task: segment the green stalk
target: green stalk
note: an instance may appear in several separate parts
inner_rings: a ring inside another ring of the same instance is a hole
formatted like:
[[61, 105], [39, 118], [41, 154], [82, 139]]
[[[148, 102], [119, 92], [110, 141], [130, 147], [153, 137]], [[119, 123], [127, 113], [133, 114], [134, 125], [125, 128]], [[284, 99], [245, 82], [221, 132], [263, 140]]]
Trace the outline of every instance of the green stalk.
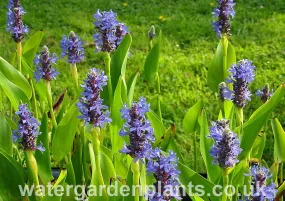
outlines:
[[220, 40], [222, 40], [223, 56], [223, 75], [224, 81], [227, 77], [227, 66], [228, 68], [227, 61], [227, 52], [228, 44], [228, 40], [226, 35], [223, 35], [222, 39]]
[[194, 170], [197, 171], [197, 142], [196, 139], [197, 141], [196, 136], [196, 131], [194, 131], [193, 137], [194, 151]]
[[108, 78], [107, 84], [109, 96], [109, 104], [111, 108], [113, 101], [113, 91], [112, 87], [111, 74], [111, 59], [110, 54], [107, 54], [104, 59], [106, 71]]
[[22, 53], [22, 44], [23, 43], [19, 42], [17, 44], [17, 51], [18, 65], [18, 69], [21, 73], [22, 71], [21, 67]]
[[158, 96], [157, 100], [158, 106], [158, 112], [160, 120], [161, 121], [162, 121], [162, 117], [161, 106], [160, 96], [161, 92], [160, 83], [160, 78], [157, 72], [157, 86]]
[[25, 158], [26, 162], [27, 170], [29, 178], [29, 183], [30, 181], [31, 185], [35, 185], [34, 186], [35, 191], [39, 192], [41, 195], [39, 198], [40, 200], [42, 199], [42, 193], [40, 188], [36, 188], [39, 187], [38, 172], [38, 168], [36, 160], [33, 154], [33, 151], [29, 150], [28, 151], [24, 151]]
[[[284, 169], [283, 166], [283, 162], [281, 162], [280, 167], [280, 184], [282, 184], [284, 179], [283, 177], [283, 173]], [[281, 201], [283, 201], [283, 197], [285, 196], [282, 196], [280, 200]]]
[[77, 70], [76, 63], [75, 64], [71, 65], [73, 64], [70, 64], [70, 68], [72, 73], [72, 75], [73, 76], [76, 86], [77, 91], [79, 88], [78, 78], [78, 74]]
[[239, 133], [239, 135], [241, 135], [243, 123], [244, 120], [242, 119], [244, 119], [243, 114], [243, 108], [240, 108], [236, 107], [236, 114], [237, 126], [240, 126]]
[[224, 189], [222, 197], [222, 201], [227, 201], [226, 187], [228, 186], [229, 182], [229, 178], [226, 170], [224, 170], [223, 179], [223, 185]]
[[33, 83], [31, 78], [28, 78], [31, 88], [32, 92], [32, 102], [34, 114], [36, 118], [37, 120], [39, 116], [38, 115], [37, 101], [35, 92]]
[[[100, 141], [99, 137], [100, 133], [100, 129], [98, 128], [92, 128], [91, 132], [93, 144], [93, 148], [91, 149], [90, 150], [90, 145], [89, 143], [89, 148], [91, 161], [95, 158], [95, 162], [96, 170], [98, 174], [99, 185], [104, 186], [105, 186], [103, 177], [101, 169], [100, 160]], [[104, 189], [104, 195], [107, 199], [108, 198], [105, 187]], [[92, 171], [92, 177], [95, 172], [96, 171]], [[92, 157], [91, 156], [94, 152], [94, 158]], [[92, 152], [93, 150], [93, 153]]]
[[85, 183], [88, 181], [86, 180], [90, 178], [90, 175], [88, 167], [86, 165], [86, 158], [87, 160], [85, 149], [86, 145], [85, 134], [85, 130], [84, 123], [82, 120], [80, 123], [80, 135], [82, 143], [82, 156], [83, 170]]
[[71, 156], [70, 152], [69, 155], [68, 153], [66, 157], [65, 155], [65, 159], [66, 167], [68, 173], [67, 177], [68, 177], [70, 182], [72, 183], [70, 184], [76, 185], [76, 180], [74, 170], [72, 163]]
[[133, 183], [135, 187], [135, 197], [134, 201], [138, 201], [140, 200], [139, 193], [139, 184], [140, 172], [139, 161], [135, 162], [133, 160], [132, 164], [131, 169], [133, 173]]
[[52, 121], [54, 128], [57, 128], [57, 124], [53, 108], [52, 98], [51, 89], [50, 82], [48, 81], [46, 81], [46, 86], [47, 96], [49, 108], [51, 116]]

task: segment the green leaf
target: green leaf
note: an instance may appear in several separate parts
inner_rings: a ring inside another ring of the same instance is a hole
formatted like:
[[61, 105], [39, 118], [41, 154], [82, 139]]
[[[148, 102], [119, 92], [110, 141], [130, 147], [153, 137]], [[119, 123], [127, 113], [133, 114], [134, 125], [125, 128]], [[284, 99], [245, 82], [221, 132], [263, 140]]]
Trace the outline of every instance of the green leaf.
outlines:
[[[198, 185], [202, 185], [204, 189], [204, 193], [205, 192], [203, 196], [200, 197], [205, 200], [218, 201], [221, 199], [213, 194], [213, 190], [215, 185], [197, 173], [191, 169], [180, 163], [178, 163], [178, 168], [181, 172], [181, 174], [179, 176], [179, 180], [183, 186], [184, 185], [186, 188], [187, 186], [186, 191], [191, 197], [193, 194], [193, 193], [198, 195], [199, 191], [195, 192], [195, 188], [194, 187]], [[188, 188], [189, 183], [190, 183], [194, 186], [192, 189]], [[220, 193], [219, 190], [220, 189], [216, 189], [218, 193]], [[192, 192], [190, 191], [193, 190]]]
[[159, 61], [160, 52], [161, 44], [161, 33], [160, 31], [159, 37], [157, 42], [150, 51], [148, 55], [147, 56], [144, 66], [144, 75], [146, 80], [151, 83], [155, 80], [158, 71]]
[[187, 133], [191, 133], [195, 131], [198, 124], [198, 118], [201, 110], [203, 106], [203, 103], [200, 99], [196, 104], [189, 109], [185, 116], [183, 120], [183, 128]]
[[36, 92], [42, 101], [46, 101], [47, 97], [46, 96], [46, 87], [43, 81], [42, 80], [38, 82], [34, 82], [36, 81], [33, 79], [34, 75], [34, 71], [36, 71], [30, 67], [25, 59], [26, 58], [22, 58], [22, 66], [24, 70], [25, 68], [25, 70], [33, 80], [33, 84], [34, 87]]
[[9, 125], [12, 130], [16, 130], [17, 128], [17, 126], [16, 122], [9, 118], [10, 117], [5, 116], [6, 119]]
[[130, 34], [127, 34], [121, 42], [119, 46], [115, 52], [112, 56], [111, 61], [111, 77], [113, 89], [115, 89], [119, 80], [119, 79], [121, 75], [123, 79], [125, 78], [126, 66], [127, 61], [128, 57], [128, 53], [132, 42], [132, 38]]
[[[271, 114], [273, 110], [282, 99], [284, 97], [285, 93], [285, 85], [283, 84], [278, 88], [270, 99], [264, 104], [255, 111], [251, 116], [248, 121], [244, 124], [243, 129], [243, 136], [241, 142], [242, 153], [239, 155], [239, 160], [242, 160], [247, 157], [251, 150], [253, 146], [255, 140], [259, 132], [268, 119]], [[235, 130], [235, 131], [239, 129], [239, 127], [238, 126]]]
[[49, 142], [48, 123], [48, 117], [46, 113], [44, 113], [44, 114], [41, 121], [40, 129], [41, 135], [38, 136], [37, 140], [38, 144], [40, 141], [45, 149], [45, 151], [44, 152], [40, 152], [38, 149], [35, 153], [35, 156], [37, 161], [38, 167], [39, 170], [38, 170], [41, 181], [45, 184], [46, 184], [52, 180], [53, 178], [51, 168], [50, 153], [49, 146]]
[[61, 161], [67, 153], [69, 153], [72, 149], [74, 137], [77, 130], [77, 126], [79, 122], [79, 117], [78, 119], [79, 113], [74, 103], [69, 109], [63, 118], [60, 122], [54, 134], [52, 142], [52, 152], [53, 156], [56, 161]]
[[17, 110], [18, 106], [22, 100], [23, 103], [25, 103], [29, 104], [29, 101], [27, 97], [23, 91], [16, 85], [10, 81], [0, 72], [0, 85], [5, 93], [9, 99], [14, 109]]
[[137, 79], [139, 75], [139, 71], [135, 73], [129, 80], [127, 84], [128, 88], [127, 86], [128, 90], [128, 105], [131, 106], [133, 99], [134, 92], [136, 84]]
[[[101, 160], [100, 160], [102, 172], [103, 177], [104, 181], [104, 184], [108, 186], [110, 185], [110, 180], [114, 178], [116, 178], [116, 172], [113, 164], [109, 157], [102, 153], [101, 154]], [[109, 168], [104, 168], [104, 167], [108, 167]]]
[[213, 165], [213, 159], [211, 156], [209, 151], [211, 146], [212, 146], [213, 142], [210, 138], [206, 137], [209, 135], [209, 130], [207, 118], [204, 110], [202, 110], [200, 116], [199, 114], [200, 133], [200, 149], [202, 157], [204, 161], [206, 167], [209, 180], [213, 182], [216, 182], [222, 174], [221, 167], [220, 169], [218, 165]]
[[176, 125], [174, 124], [169, 128], [168, 128], [164, 134], [159, 138], [158, 137], [153, 145], [153, 147], [159, 147], [164, 151], [166, 151], [168, 148], [171, 141], [175, 138], [176, 130]]
[[272, 127], [274, 136], [274, 157], [275, 161], [279, 163], [281, 162], [285, 162], [285, 150], [284, 152], [285, 144], [285, 133], [280, 123], [277, 118], [275, 118], [271, 120]]
[[[52, 196], [46, 195], [43, 200], [44, 201], [60, 201], [62, 200], [62, 196], [56, 196], [55, 195], [54, 189], [58, 186], [60, 186], [58, 185], [64, 186], [65, 182], [64, 184], [67, 175], [67, 171], [66, 169], [62, 169], [58, 178], [56, 181], [56, 182], [52, 187], [51, 195], [54, 195], [54, 196]], [[65, 187], [64, 189], [66, 189]], [[72, 188], [71, 190], [73, 190]]]
[[179, 160], [182, 164], [185, 164], [184, 158], [182, 154], [181, 153], [180, 149], [177, 145], [175, 140], [171, 140], [169, 146], [169, 150], [173, 150], [176, 154], [178, 156]]
[[207, 82], [209, 87], [213, 92], [217, 92], [218, 90], [218, 86], [220, 83], [225, 81], [228, 76], [227, 69], [234, 63], [236, 63], [236, 57], [234, 48], [229, 41], [225, 41], [226, 44], [227, 42], [227, 50], [226, 65], [225, 63], [226, 69], [224, 69], [223, 54], [223, 45], [222, 38], [217, 48], [216, 52], [208, 70]]
[[10, 81], [19, 87], [26, 95], [29, 99], [31, 98], [32, 94], [31, 88], [26, 78], [15, 68], [11, 65], [5, 60], [1, 57], [0, 58], [0, 72]]
[[0, 114], [0, 149], [2, 149], [8, 153], [8, 154], [12, 156], [13, 152], [12, 139], [12, 131], [3, 113], [1, 111]]
[[159, 119], [155, 113], [151, 110], [147, 113], [147, 117], [151, 124], [151, 125], [154, 129], [154, 133], [156, 138], [160, 138], [165, 133], [165, 129], [162, 122]]
[[15, 201], [22, 200], [22, 198], [19, 187], [20, 185], [23, 189], [25, 185], [25, 178], [23, 177], [24, 173], [23, 174], [24, 171], [22, 167], [17, 163], [17, 161], [10, 156], [4, 151], [0, 149], [0, 173], [1, 177], [0, 184], [0, 197], [4, 200]]
[[111, 111], [112, 122], [111, 127], [111, 133], [112, 151], [113, 153], [117, 153], [119, 149], [121, 149], [123, 145], [124, 140], [123, 139], [118, 133], [120, 129], [121, 129], [123, 125], [123, 121], [121, 117], [120, 109], [123, 107], [123, 103], [121, 95], [123, 93], [121, 92], [122, 86], [122, 77], [119, 78], [118, 84], [115, 91], [112, 108]]
[[250, 157], [255, 158], [257, 158], [261, 160], [262, 159], [262, 155], [265, 147], [266, 141], [266, 135], [264, 131], [261, 131], [255, 140], [255, 142], [254, 142], [251, 154], [252, 156]]
[[35, 57], [35, 55], [39, 48], [41, 42], [44, 35], [44, 33], [43, 31], [39, 31], [29, 38], [29, 39], [25, 44], [23, 47], [23, 56], [25, 59], [28, 65], [32, 66], [33, 65], [33, 61]]
[[233, 173], [232, 185], [237, 187], [238, 186], [242, 186], [244, 184], [245, 178], [244, 174], [249, 172], [248, 165], [248, 160], [246, 159], [241, 161], [240, 161], [236, 167], [234, 169], [232, 175]]

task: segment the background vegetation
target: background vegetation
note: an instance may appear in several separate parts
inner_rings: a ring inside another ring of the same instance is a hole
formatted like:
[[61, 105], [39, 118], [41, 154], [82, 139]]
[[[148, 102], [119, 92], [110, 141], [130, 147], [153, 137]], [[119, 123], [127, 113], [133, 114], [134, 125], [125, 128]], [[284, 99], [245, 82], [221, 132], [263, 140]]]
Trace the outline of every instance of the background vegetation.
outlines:
[[[177, 124], [177, 139], [190, 166], [192, 165], [192, 155], [193, 149], [191, 135], [183, 132], [181, 124], [187, 109], [200, 99], [204, 100], [210, 120], [215, 120], [218, 109], [217, 98], [206, 85], [207, 69], [215, 51], [218, 40], [211, 27], [211, 13], [217, 2], [213, 0], [128, 0], [93, 0], [41, 0], [33, 1], [23, 0], [22, 4], [27, 13], [24, 17], [25, 24], [29, 26], [31, 35], [41, 29], [45, 32], [43, 43], [50, 47], [51, 52], [55, 52], [60, 55], [59, 41], [62, 35], [67, 34], [73, 29], [89, 45], [86, 51], [86, 61], [78, 65], [79, 74], [82, 80], [90, 67], [103, 67], [103, 60], [94, 51], [92, 35], [94, 33], [93, 16], [97, 9], [106, 10], [112, 10], [118, 13], [119, 18], [129, 26], [133, 39], [130, 58], [127, 65], [128, 72], [142, 71], [145, 58], [148, 51], [148, 43], [147, 32], [152, 24], [163, 33], [162, 52], [160, 60], [161, 90], [163, 101], [162, 105], [163, 117], [167, 126], [173, 123]], [[236, 0], [236, 18], [232, 20], [231, 43], [235, 46], [238, 61], [245, 58], [252, 60], [256, 67], [256, 81], [250, 86], [253, 93], [267, 82], [275, 89], [280, 83], [284, 82], [285, 72], [284, 64], [285, 58], [285, 2], [281, 0]], [[0, 10], [0, 55], [9, 61], [10, 57], [15, 50], [10, 36], [6, 31], [6, 3], [1, 1]], [[59, 75], [57, 81], [53, 82], [54, 93], [58, 94], [67, 87], [69, 96], [74, 96], [73, 86], [68, 64], [62, 58], [58, 63]], [[141, 77], [136, 90], [136, 96], [146, 96], [150, 102], [155, 90], [154, 86], [149, 86]], [[253, 96], [253, 100], [245, 109], [246, 114], [260, 106], [261, 102]], [[285, 116], [284, 103], [276, 110], [276, 114], [284, 125]], [[272, 135], [268, 135], [267, 149], [273, 149]], [[272, 157], [267, 150], [264, 158], [268, 161]], [[204, 167], [199, 165], [200, 169]]]

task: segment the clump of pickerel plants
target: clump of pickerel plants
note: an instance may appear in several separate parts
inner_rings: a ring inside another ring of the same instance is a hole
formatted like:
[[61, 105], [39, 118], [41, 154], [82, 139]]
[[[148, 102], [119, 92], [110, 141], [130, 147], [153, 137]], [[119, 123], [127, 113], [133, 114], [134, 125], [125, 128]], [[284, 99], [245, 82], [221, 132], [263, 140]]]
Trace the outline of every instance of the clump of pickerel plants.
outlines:
[[[0, 189], [0, 200], [94, 200], [113, 201], [130, 200], [167, 201], [180, 200], [186, 197], [185, 191], [193, 200], [239, 201], [237, 200], [265, 201], [280, 200], [285, 190], [283, 179], [284, 148], [285, 144], [284, 131], [276, 115], [272, 115], [276, 106], [280, 103], [285, 93], [284, 84], [274, 91], [267, 84], [255, 91], [249, 86], [254, 83], [260, 66], [254, 66], [255, 62], [248, 59], [237, 61], [234, 49], [230, 42], [231, 30], [231, 21], [235, 15], [235, 2], [231, 0], [218, 0], [218, 4], [213, 13], [213, 26], [220, 42], [212, 64], [208, 68], [208, 88], [212, 90], [220, 107], [219, 114], [210, 118], [206, 114], [208, 106], [200, 100], [188, 110], [181, 125], [189, 138], [193, 137], [194, 163], [189, 168], [189, 161], [185, 161], [175, 137], [175, 124], [168, 128], [160, 97], [166, 88], [161, 89], [159, 65], [159, 51], [162, 46], [161, 33], [153, 24], [142, 37], [147, 37], [149, 51], [144, 62], [143, 79], [139, 79], [139, 72], [129, 72], [128, 64], [129, 52], [132, 40], [129, 28], [119, 19], [120, 15], [113, 11], [98, 11], [93, 15], [94, 35], [94, 53], [103, 60], [104, 67], [100, 66], [100, 62], [91, 66], [86, 75], [82, 74], [81, 63], [91, 59], [92, 55], [85, 55], [85, 46], [81, 37], [89, 33], [84, 30], [79, 34], [72, 31], [62, 37], [58, 44], [61, 48], [61, 53], [53, 53], [53, 47], [42, 44], [42, 32], [37, 32], [34, 36], [24, 37], [29, 33], [23, 17], [25, 13], [19, 0], [10, 0], [8, 4], [7, 21], [7, 30], [12, 36], [11, 41], [16, 43], [17, 51], [16, 60], [10, 63], [17, 64], [18, 70], [1, 57], [0, 68], [0, 134], [0, 168], [2, 185]], [[272, 129], [274, 136], [274, 164], [268, 164], [262, 158], [266, 143], [266, 136]], [[72, 78], [73, 82], [66, 91], [75, 87], [77, 94], [73, 97], [64, 92], [58, 99], [52, 89], [58, 89], [65, 76]], [[142, 97], [135, 84], [141, 80], [145, 80], [155, 90], [150, 97]], [[244, 110], [248, 109], [254, 93], [260, 100], [260, 106], [252, 115], [244, 117]], [[200, 156], [206, 168], [207, 180], [197, 173], [197, 162]], [[60, 168], [60, 175], [54, 175], [52, 164]], [[61, 69], [70, 66], [71, 75], [65, 75]], [[30, 193], [21, 194], [23, 188], [28, 188]], [[56, 193], [59, 186], [64, 194]], [[120, 194], [116, 196], [111, 188]], [[57, 62], [61, 59], [66, 62]], [[4, 104], [3, 100], [10, 101]], [[50, 193], [45, 191], [50, 188]]]

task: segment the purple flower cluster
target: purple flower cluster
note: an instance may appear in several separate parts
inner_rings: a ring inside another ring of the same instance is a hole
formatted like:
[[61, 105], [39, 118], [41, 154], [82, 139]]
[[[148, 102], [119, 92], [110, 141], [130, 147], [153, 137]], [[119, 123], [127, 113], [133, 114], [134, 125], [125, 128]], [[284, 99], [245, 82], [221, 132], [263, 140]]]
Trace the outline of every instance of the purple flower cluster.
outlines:
[[81, 85], [84, 90], [82, 94], [82, 96], [77, 104], [77, 106], [79, 109], [82, 115], [78, 117], [93, 125], [96, 127], [100, 127], [103, 128], [105, 124], [111, 122], [111, 120], [109, 117], [110, 114], [107, 106], [103, 105], [103, 101], [100, 97], [100, 93], [103, 89], [103, 87], [107, 85], [107, 77], [104, 73], [104, 72], [99, 70], [95, 68], [92, 68], [87, 75], [87, 77], [84, 81], [85, 85]]
[[95, 33], [93, 36], [94, 40], [95, 38], [96, 51], [110, 52], [114, 51], [118, 47], [121, 42], [121, 41], [126, 34], [129, 33], [128, 29], [125, 25], [124, 23], [120, 23], [117, 19], [117, 14], [112, 11], [107, 12], [107, 11], [100, 12], [100, 10], [99, 9], [95, 15], [94, 13], [94, 17], [96, 21], [94, 22], [95, 28]]
[[151, 106], [147, 103], [145, 98], [140, 98], [138, 102], [134, 102], [130, 108], [125, 104], [123, 109], [121, 109], [121, 115], [126, 121], [123, 127], [120, 132], [120, 136], [129, 136], [130, 141], [129, 145], [124, 144], [123, 149], [119, 152], [128, 154], [135, 159], [133, 161], [141, 160], [147, 156], [152, 147], [151, 142], [155, 141], [154, 134], [153, 136], [154, 131], [146, 117], [146, 112], [148, 112]]
[[240, 147], [240, 143], [238, 139], [236, 134], [232, 131], [230, 130], [229, 121], [224, 119], [213, 122], [212, 121], [212, 125], [210, 128], [210, 135], [207, 137], [214, 139], [215, 143], [213, 144], [211, 148], [210, 153], [214, 160], [213, 164], [219, 164], [220, 167], [223, 168], [233, 167], [236, 162], [240, 161], [236, 158], [240, 153], [242, 150]]
[[271, 175], [268, 169], [264, 167], [256, 166], [252, 166], [249, 174], [245, 174], [246, 176], [250, 176], [251, 178], [251, 184], [253, 188], [252, 189], [250, 201], [262, 201], [267, 200], [272, 201], [275, 199], [277, 192], [276, 186], [274, 182], [272, 180], [268, 185], [268, 181], [271, 177]]
[[264, 103], [268, 101], [273, 94], [273, 89], [270, 90], [269, 84], [267, 84], [260, 90], [258, 89], [257, 93], [256, 91], [256, 96], [259, 96], [262, 102], [264, 102]]
[[62, 50], [61, 57], [63, 57], [67, 56], [68, 58], [67, 62], [72, 64], [73, 65], [80, 62], [84, 59], [84, 55], [83, 42], [72, 30], [67, 38], [67, 36], [63, 36], [62, 40], [61, 41], [61, 48]]
[[156, 181], [154, 184], [156, 191], [154, 192], [148, 192], [148, 200], [151, 201], [169, 201], [173, 198], [180, 200], [181, 198], [179, 194], [179, 189], [180, 185], [178, 179], [178, 177], [180, 173], [181, 172], [177, 170], [177, 164], [178, 160], [175, 153], [171, 151], [170, 150], [168, 156], [162, 153], [162, 151], [158, 148], [157, 148], [153, 150], [152, 151], [149, 158], [150, 160], [147, 165], [147, 171], [154, 174]]
[[50, 81], [57, 78], [56, 77], [59, 73], [57, 72], [55, 68], [52, 68], [52, 64], [56, 64], [57, 58], [54, 52], [51, 57], [50, 54], [49, 50], [47, 46], [43, 46], [41, 53], [35, 57], [34, 62], [34, 63], [36, 66], [36, 70], [34, 73], [34, 78], [35, 78], [37, 82], [41, 80], [39, 79], [43, 79], [49, 81]]
[[26, 104], [21, 104], [18, 109], [19, 109], [16, 113], [19, 117], [20, 118], [18, 122], [18, 130], [14, 130], [13, 133], [13, 141], [15, 142], [19, 142], [24, 151], [31, 150], [36, 150], [45, 151], [44, 147], [43, 149], [41, 142], [39, 146], [36, 145], [36, 140], [37, 136], [41, 134], [38, 130], [40, 123], [34, 118], [32, 114], [28, 109]]
[[14, 41], [17, 42], [17, 43], [22, 41], [25, 33], [28, 33], [28, 27], [22, 23], [22, 17], [25, 13], [23, 8], [20, 4], [20, 0], [9, 0], [8, 6], [7, 19], [7, 28], [6, 30], [11, 34]]
[[229, 83], [233, 83], [233, 89], [232, 93], [229, 93], [230, 90], [228, 88], [225, 94], [224, 95], [226, 99], [231, 99], [235, 105], [239, 108], [243, 108], [250, 99], [251, 95], [251, 93], [248, 88], [248, 85], [252, 82], [253, 82], [255, 75], [254, 71], [256, 67], [252, 65], [252, 61], [246, 59], [238, 62], [237, 64], [233, 64], [229, 70], [227, 70], [231, 73], [228, 80], [226, 81]]
[[230, 36], [230, 17], [234, 18], [235, 14], [234, 8], [233, 8], [235, 4], [233, 0], [219, 0], [219, 5], [215, 8], [213, 12], [212, 12], [214, 19], [212, 23], [213, 28], [219, 37], [222, 37], [223, 34], [225, 34], [228, 36]]

